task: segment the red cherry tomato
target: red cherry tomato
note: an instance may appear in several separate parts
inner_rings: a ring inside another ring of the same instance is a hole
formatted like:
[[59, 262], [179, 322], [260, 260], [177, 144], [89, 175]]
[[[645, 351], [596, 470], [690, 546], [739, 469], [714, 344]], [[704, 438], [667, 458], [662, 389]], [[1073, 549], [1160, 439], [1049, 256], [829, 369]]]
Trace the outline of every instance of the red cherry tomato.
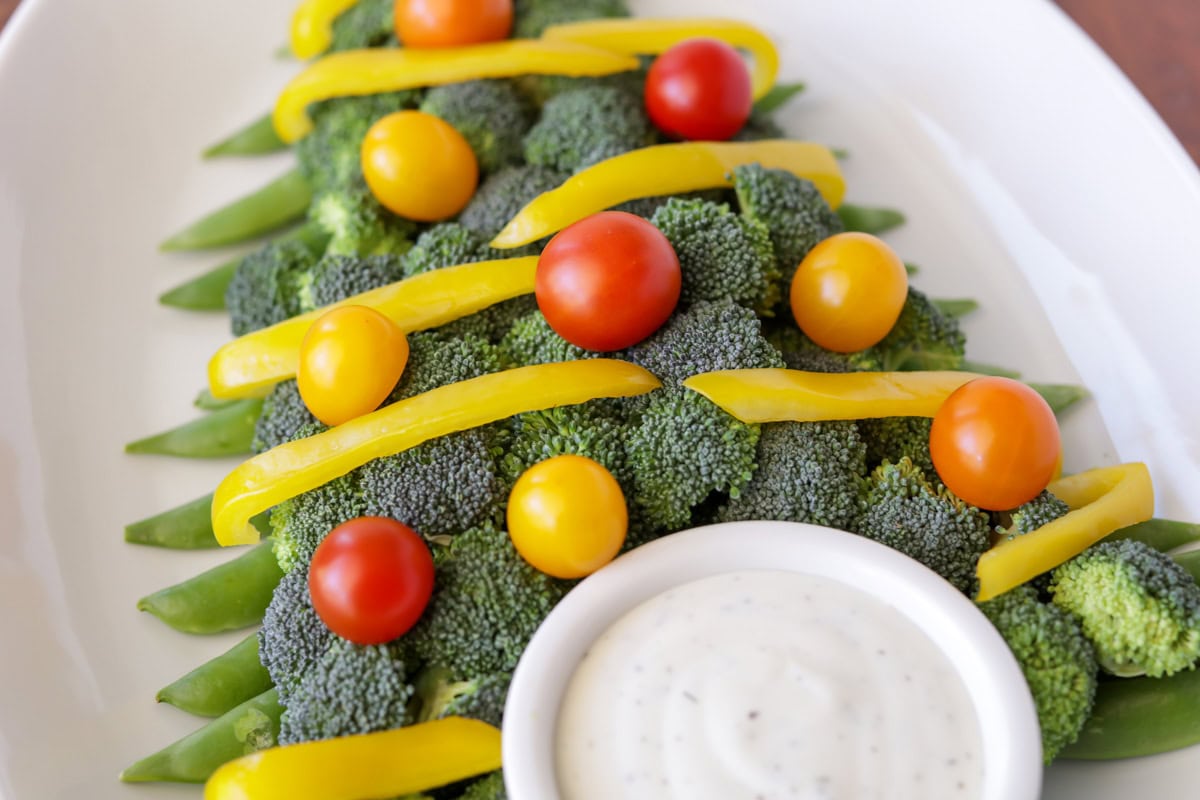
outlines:
[[939, 477], [951, 491], [965, 501], [982, 509], [998, 511], [1013, 509], [1034, 498], [1045, 488], [1053, 477], [1061, 455], [1060, 433], [1053, 411], [1038, 393], [1024, 384], [1007, 378], [985, 377], [966, 383], [948, 397], [934, 417], [930, 438], [931, 456]]
[[630, 213], [612, 211], [599, 213], [573, 224], [553, 237], [539, 258], [535, 282], [536, 301], [551, 327], [563, 338], [580, 347], [595, 351], [611, 351], [628, 347], [648, 337], [666, 321], [678, 302], [681, 286], [681, 273], [678, 258], [668, 239], [649, 222]]
[[673, 137], [692, 140], [727, 140], [741, 129], [750, 115], [753, 102], [751, 76], [743, 59], [732, 46], [714, 39], [698, 38], [683, 42], [669, 49], [655, 60], [648, 73], [645, 86], [645, 102], [649, 117], [660, 130]]
[[318, 546], [311, 561], [308, 582], [315, 612], [335, 634], [358, 644], [377, 644], [391, 641], [406, 632], [418, 621], [431, 596], [434, 582], [434, 564], [427, 545], [413, 530], [395, 520], [379, 517], [361, 517], [337, 526]]
[[459, 46], [501, 40], [508, 36], [512, 24], [513, 12], [513, 0], [396, 0], [394, 7], [395, 30], [402, 44], [411, 48], [429, 48]]

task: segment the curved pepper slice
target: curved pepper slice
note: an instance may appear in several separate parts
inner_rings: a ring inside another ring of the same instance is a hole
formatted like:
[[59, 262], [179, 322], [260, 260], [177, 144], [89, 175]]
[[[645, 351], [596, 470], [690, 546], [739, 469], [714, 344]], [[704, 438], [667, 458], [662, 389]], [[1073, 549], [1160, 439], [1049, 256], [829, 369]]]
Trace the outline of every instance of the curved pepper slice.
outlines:
[[473, 263], [435, 270], [354, 296], [340, 302], [245, 335], [221, 347], [208, 364], [210, 392], [216, 399], [260, 396], [275, 383], [295, 376], [297, 367], [299, 347], [311, 324], [331, 307], [353, 304], [364, 305], [376, 309], [394, 321], [406, 332], [435, 327], [495, 304], [533, 291], [537, 257], [531, 256]]
[[686, 379], [682, 385], [701, 394], [739, 420], [749, 423], [792, 421], [850, 420], [899, 416], [933, 417], [947, 396], [963, 384], [980, 376], [966, 372], [935, 371], [917, 372], [864, 372], [833, 374], [769, 368], [717, 371], [700, 374]]
[[282, 444], [243, 463], [222, 480], [214, 494], [212, 510], [214, 535], [222, 546], [251, 543], [259, 539], [259, 531], [249, 522], [253, 516], [287, 499], [320, 486], [376, 458], [395, 454], [437, 437], [505, 419], [516, 414], [574, 404], [601, 397], [622, 397], [643, 394], [662, 385], [651, 373], [631, 363], [609, 359], [588, 359], [518, 368], [451, 384], [400, 401], [311, 437]]
[[306, 60], [321, 54], [329, 48], [332, 42], [332, 22], [341, 14], [356, 4], [359, 0], [304, 0], [298, 7], [292, 17], [290, 31], [290, 45], [293, 53], [298, 59]]
[[311, 131], [312, 123], [305, 110], [310, 104], [335, 97], [372, 94], [487, 78], [500, 78], [528, 74], [562, 75], [571, 77], [598, 76], [637, 69], [639, 62], [635, 57], [565, 41], [510, 40], [499, 42], [452, 48], [423, 49], [377, 48], [334, 53], [311, 64], [287, 85], [277, 100], [273, 114], [273, 123], [280, 138], [286, 143], [294, 142]]
[[687, 39], [702, 37], [719, 39], [734, 47], [749, 51], [753, 57], [752, 87], [754, 100], [762, 98], [774, 85], [779, 66], [779, 58], [775, 46], [762, 31], [746, 23], [730, 19], [678, 18], [619, 18], [597, 20], [551, 26], [543, 32], [542, 39], [569, 41], [591, 45], [613, 51], [638, 55], [661, 54], [671, 47]]
[[524, 207], [491, 242], [492, 247], [503, 249], [516, 247], [536, 241], [592, 214], [634, 199], [677, 194], [704, 189], [732, 186], [732, 169], [743, 164], [758, 163], [765, 167], [783, 169], [813, 182], [830, 205], [836, 209], [845, 193], [845, 184], [836, 159], [829, 149], [816, 143], [786, 140], [765, 140], [756, 142], [692, 142], [658, 145], [631, 151], [600, 162], [577, 173], [560, 186], [537, 197]]
[[1072, 509], [1069, 513], [1027, 534], [1003, 541], [984, 553], [977, 566], [980, 588], [977, 600], [984, 601], [1002, 594], [1063, 563], [1114, 531], [1150, 519], [1154, 508], [1154, 495], [1151, 477], [1145, 464], [1134, 462], [1117, 466], [1094, 469], [1051, 482], [1048, 489]]
[[226, 763], [209, 778], [204, 791], [205, 800], [359, 800], [363, 798], [392, 797], [420, 792], [497, 770], [501, 765], [501, 733], [495, 726], [456, 716], [397, 729], [271, 748]]

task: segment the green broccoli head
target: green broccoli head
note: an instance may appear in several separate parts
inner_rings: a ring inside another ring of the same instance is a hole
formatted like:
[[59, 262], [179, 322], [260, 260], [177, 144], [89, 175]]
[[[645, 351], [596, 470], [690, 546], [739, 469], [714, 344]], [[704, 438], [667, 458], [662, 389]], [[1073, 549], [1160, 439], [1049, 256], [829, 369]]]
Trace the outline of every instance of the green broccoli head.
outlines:
[[628, 469], [625, 447], [626, 426], [617, 403], [596, 400], [585, 403], [520, 414], [513, 418], [502, 464], [502, 471], [511, 485], [526, 469], [542, 461], [563, 454], [581, 455], [592, 459], [608, 469], [623, 487], [630, 485], [631, 476]]
[[749, 520], [778, 520], [810, 523], [845, 529], [850, 528], [859, 513], [856, 498], [859, 483], [866, 474], [865, 457], [866, 450], [854, 421], [829, 422], [782, 422], [763, 425], [757, 447], [757, 468], [747, 485], [719, 511], [720, 521]]
[[567, 178], [567, 174], [536, 165], [521, 165], [502, 168], [485, 179], [459, 217], [460, 224], [482, 237], [489, 240], [501, 231], [522, 208], [539, 195], [556, 188]]
[[734, 171], [734, 186], [742, 214], [767, 228], [774, 250], [777, 268], [788, 287], [799, 263], [817, 243], [843, 230], [842, 222], [824, 199], [813, 183], [784, 170], [764, 168], [757, 164], [738, 166]]
[[925, 417], [888, 417], [859, 420], [858, 425], [867, 449], [866, 458], [868, 467], [873, 469], [885, 461], [896, 463], [906, 457], [927, 476], [936, 476], [936, 470], [933, 464], [929, 444], [932, 419]]
[[282, 577], [264, 614], [263, 623], [258, 635], [260, 660], [278, 691], [282, 702], [286, 704], [305, 673], [311, 669], [326, 651], [335, 637], [314, 610], [308, 586], [308, 568], [305, 562]]
[[537, 305], [534, 296], [530, 294], [506, 300], [469, 315], [450, 322], [438, 329], [440, 333], [448, 337], [459, 337], [472, 336], [492, 344], [499, 344], [519, 320], [537, 311]]
[[270, 515], [274, 552], [283, 571], [289, 571], [299, 564], [308, 564], [316, 548], [332, 529], [343, 523], [363, 515], [366, 508], [361, 489], [359, 472], [355, 471], [335, 479], [317, 488], [288, 499], [273, 508]]
[[457, 129], [469, 143], [483, 172], [490, 173], [508, 165], [520, 163], [522, 159], [524, 136], [532, 125], [536, 114], [528, 100], [518, 92], [513, 83], [507, 80], [477, 80], [462, 83], [439, 86], [428, 91], [420, 107], [421, 111], [439, 117]]
[[315, 128], [296, 144], [296, 152], [301, 172], [318, 195], [328, 191], [344, 190], [362, 181], [361, 160], [361, 145], [370, 126], [379, 119], [393, 112], [416, 107], [421, 95], [413, 90], [390, 93], [336, 98], [315, 104], [309, 111]]
[[499, 349], [481, 338], [470, 333], [459, 336], [449, 336], [440, 330], [411, 333], [408, 338], [410, 351], [407, 365], [390, 399], [392, 401], [408, 398], [444, 386], [499, 371], [502, 367]]
[[541, 311], [533, 310], [515, 321], [500, 343], [499, 348], [505, 360], [515, 366], [527, 366], [596, 357], [603, 355], [585, 350], [565, 340], [551, 328]]
[[501, 672], [464, 680], [455, 680], [446, 668], [432, 667], [424, 671], [416, 683], [416, 690], [420, 703], [419, 721], [428, 721], [451, 716], [459, 716], [480, 720], [499, 727], [502, 721], [504, 706], [512, 676], [512, 672]]
[[548, 26], [597, 18], [628, 17], [630, 13], [625, 0], [514, 0], [514, 17], [513, 36], [523, 38], [537, 38]]
[[965, 351], [965, 338], [956, 319], [942, 312], [924, 293], [909, 286], [906, 301], [896, 323], [884, 339], [872, 347], [849, 356], [850, 363], [857, 369], [890, 371], [905, 370], [953, 370], [962, 368]]
[[401, 260], [398, 255], [375, 255], [364, 257], [341, 255], [326, 255], [319, 261], [314, 270], [311, 296], [314, 308], [319, 308], [345, 300], [358, 294], [382, 287], [402, 279]]
[[401, 256], [409, 250], [416, 227], [412, 222], [397, 216], [380, 205], [362, 179], [358, 178], [342, 188], [328, 190], [317, 195], [309, 209], [309, 219], [331, 237], [325, 253], [332, 255], [363, 257], [384, 255], [389, 256]]
[[502, 771], [496, 771], [469, 784], [458, 800], [504, 800], [508, 797], [504, 784]]
[[854, 531], [908, 555], [936, 572], [964, 593], [973, 595], [977, 587], [976, 566], [979, 558], [990, 544], [990, 521], [988, 516], [954, 496], [943, 486], [931, 482], [910, 460], [901, 458], [897, 463], [884, 462], [863, 481], [860, 490], [860, 514], [853, 527]]
[[780, 353], [786, 366], [791, 369], [825, 373], [845, 373], [854, 371], [844, 354], [836, 353], [823, 349], [806, 336], [796, 325], [793, 319], [787, 314], [769, 321], [765, 326], [767, 339]]
[[1085, 637], [1077, 621], [1068, 613], [1053, 605], [1040, 602], [1033, 587], [1021, 586], [979, 606], [1004, 639], [1018, 661], [1034, 699], [1042, 734], [1043, 758], [1049, 764], [1061, 749], [1075, 741], [1090, 715], [1097, 687], [1097, 666], [1093, 649]]
[[442, 665], [453, 675], [479, 676], [511, 671], [540, 623], [571, 585], [547, 576], [524, 561], [514, 548], [506, 532], [488, 525], [460, 533], [448, 545], [435, 550], [436, 577], [434, 594], [422, 618], [404, 638], [425, 663]]
[[680, 303], [686, 306], [698, 301], [713, 301], [727, 298], [767, 316], [779, 301], [782, 274], [778, 268], [768, 229], [756, 220], [735, 214], [724, 204], [717, 204], [704, 200], [686, 200], [671, 198], [654, 213], [651, 221], [669, 240], [679, 259], [682, 275]]
[[572, 77], [561, 75], [524, 75], [516, 79], [517, 86], [536, 106], [541, 107], [552, 98], [563, 93], [589, 87], [601, 87], [615, 89], [640, 99], [644, 98], [644, 86], [651, 58], [643, 56], [641, 68], [602, 76]]
[[313, 416], [300, 396], [296, 380], [292, 379], [276, 384], [264, 400], [262, 410], [256, 423], [252, 447], [255, 453], [261, 453], [296, 438], [298, 433], [304, 430], [315, 432], [321, 428], [319, 421]]
[[491, 249], [483, 237], [457, 222], [447, 222], [435, 225], [422, 232], [412, 247], [404, 256], [402, 266], [404, 277], [410, 277], [430, 271], [456, 265], [506, 257]]
[[1165, 554], [1137, 540], [1121, 540], [1096, 544], [1054, 570], [1049, 589], [1055, 604], [1073, 614], [1096, 649], [1098, 660], [1106, 671], [1122, 676], [1144, 674], [1158, 678], [1192, 667], [1200, 655], [1200, 588], [1188, 572]]
[[233, 335], [239, 336], [270, 326], [303, 312], [311, 286], [311, 273], [317, 258], [303, 243], [295, 241], [282, 241], [268, 244], [243, 259], [238, 265], [225, 292], [225, 303], [230, 316]]
[[998, 533], [1009, 539], [1032, 532], [1045, 525], [1066, 515], [1071, 510], [1067, 504], [1047, 490], [1043, 490], [1038, 496], [1017, 508], [1005, 513], [993, 515]]
[[332, 42], [330, 48], [332, 52], [392, 45], [395, 43], [394, 32], [394, 12], [395, 0], [360, 0], [334, 19], [332, 26]]
[[639, 96], [606, 86], [589, 86], [560, 93], [547, 101], [542, 110], [542, 115], [525, 137], [524, 154], [528, 163], [564, 172], [573, 172], [622, 153], [652, 144], [655, 139], [655, 133]]
[[362, 646], [334, 637], [325, 653], [305, 672], [287, 699], [280, 723], [279, 742], [284, 745], [399, 728], [414, 721], [408, 705], [414, 694], [408, 655], [402, 639], [389, 644]]

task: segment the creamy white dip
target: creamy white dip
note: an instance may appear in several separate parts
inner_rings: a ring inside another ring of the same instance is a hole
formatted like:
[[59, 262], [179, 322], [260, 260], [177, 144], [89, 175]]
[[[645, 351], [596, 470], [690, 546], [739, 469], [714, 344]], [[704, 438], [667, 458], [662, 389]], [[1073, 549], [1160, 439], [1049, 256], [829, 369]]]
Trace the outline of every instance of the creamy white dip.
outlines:
[[952, 664], [913, 622], [875, 597], [831, 579], [783, 571], [739, 571], [698, 580], [652, 598], [625, 615], [596, 640], [571, 678], [558, 718], [556, 765], [562, 800], [631, 800], [637, 798], [693, 800], [771, 800], [778, 798], [926, 800], [979, 798], [982, 780], [981, 738], [973, 706]]

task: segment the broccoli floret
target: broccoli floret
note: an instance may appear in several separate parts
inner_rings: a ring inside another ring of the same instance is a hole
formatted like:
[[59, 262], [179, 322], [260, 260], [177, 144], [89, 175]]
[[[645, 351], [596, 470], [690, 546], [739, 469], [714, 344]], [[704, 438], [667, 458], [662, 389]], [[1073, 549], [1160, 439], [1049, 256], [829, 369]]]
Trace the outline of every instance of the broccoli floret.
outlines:
[[436, 579], [434, 594], [422, 618], [405, 637], [425, 663], [443, 665], [453, 675], [479, 676], [511, 671], [538, 626], [571, 584], [547, 576], [524, 561], [512, 545], [506, 532], [490, 527], [480, 527], [459, 534], [446, 546], [435, 550]]
[[788, 315], [769, 321], [769, 325], [765, 325], [767, 339], [780, 353], [786, 366], [791, 369], [825, 373], [845, 373], [855, 371], [844, 355], [823, 349], [806, 336]]
[[558, 187], [568, 176], [564, 173], [534, 165], [521, 165], [502, 169], [489, 176], [479, 187], [474, 196], [458, 218], [460, 223], [480, 236], [489, 239], [498, 234], [522, 208], [539, 195]]
[[894, 463], [884, 462], [863, 481], [860, 490], [860, 515], [854, 526], [855, 532], [893, 548], [919, 561], [939, 574], [961, 591], [973, 595], [977, 586], [976, 563], [990, 543], [990, 521], [988, 516], [949, 493], [942, 485], [933, 483], [907, 458]]
[[537, 38], [548, 26], [598, 18], [627, 17], [630, 13], [625, 0], [514, 0], [514, 17], [513, 38]]
[[629, 486], [631, 477], [628, 469], [624, 441], [626, 429], [617, 404], [600, 400], [521, 414], [512, 419], [511, 436], [505, 448], [502, 470], [508, 480], [513, 483], [528, 468], [544, 460], [563, 454], [581, 455], [593, 459], [609, 470], [622, 486]]
[[448, 323], [440, 328], [439, 332], [448, 337], [472, 336], [497, 345], [510, 331], [518, 320], [538, 310], [536, 300], [532, 295], [525, 295], [504, 301]]
[[505, 360], [516, 366], [526, 366], [596, 357], [600, 355], [586, 350], [568, 342], [553, 330], [541, 312], [535, 310], [513, 322], [509, 332], [501, 340], [499, 348]]
[[272, 242], [243, 259], [237, 267], [226, 290], [225, 303], [230, 315], [232, 333], [237, 336], [270, 326], [303, 312], [305, 295], [310, 290], [311, 272], [318, 258], [303, 244], [296, 241]]
[[504, 706], [512, 676], [512, 672], [502, 672], [465, 680], [455, 680], [445, 668], [433, 667], [425, 670], [416, 683], [416, 690], [421, 702], [419, 720], [423, 722], [450, 716], [460, 716], [480, 720], [499, 727], [502, 721]]
[[768, 316], [780, 299], [780, 282], [783, 274], [778, 269], [768, 229], [753, 219], [735, 214], [726, 205], [700, 200], [684, 200], [673, 198], [655, 212], [651, 221], [669, 240], [679, 258], [682, 275], [680, 303], [686, 306], [698, 301], [713, 301], [726, 298]]
[[858, 426], [867, 448], [867, 464], [872, 470], [886, 460], [895, 463], [906, 457], [926, 475], [933, 476], [937, 474], [933, 464], [929, 446], [932, 419], [925, 417], [890, 417], [859, 420]]
[[409, 657], [402, 640], [384, 645], [363, 646], [335, 637], [321, 658], [306, 671], [288, 698], [280, 723], [280, 744], [291, 744], [398, 728], [411, 723], [413, 718], [408, 705], [414, 694], [408, 663]]
[[1098, 660], [1105, 671], [1124, 676], [1143, 674], [1158, 678], [1192, 667], [1200, 654], [1200, 587], [1187, 571], [1165, 554], [1137, 540], [1121, 540], [1096, 544], [1054, 570], [1049, 589], [1055, 604], [1073, 614], [1096, 649]]
[[416, 106], [421, 95], [413, 90], [389, 93], [335, 98], [313, 105], [309, 112], [315, 128], [296, 144], [296, 151], [300, 170], [318, 195], [328, 191], [346, 189], [362, 179], [361, 162], [361, 144], [368, 130], [373, 123], [387, 114]]
[[438, 224], [425, 230], [418, 238], [410, 250], [404, 255], [402, 269], [406, 278], [430, 271], [456, 265], [477, 262], [495, 258], [509, 257], [507, 253], [502, 255], [487, 246], [487, 240], [459, 223], [449, 222]]
[[850, 363], [858, 369], [891, 371], [902, 370], [953, 370], [962, 368], [965, 350], [965, 338], [956, 319], [942, 312], [924, 293], [909, 286], [907, 298], [896, 324], [884, 339], [872, 347], [849, 356]]
[[309, 562], [315, 549], [332, 529], [345, 522], [363, 515], [366, 508], [360, 485], [359, 473], [355, 471], [335, 479], [317, 488], [288, 499], [273, 508], [270, 517], [276, 558], [284, 571], [290, 571], [298, 564], [305, 564]]
[[766, 227], [773, 245], [777, 266], [788, 288], [797, 267], [810, 250], [822, 240], [843, 230], [842, 222], [824, 199], [813, 183], [784, 170], [764, 168], [756, 163], [734, 168], [734, 185], [742, 215]]
[[454, 127], [469, 143], [483, 172], [493, 172], [504, 166], [521, 162], [524, 136], [532, 125], [536, 114], [530, 103], [519, 93], [510, 80], [476, 80], [463, 83], [444, 85], [430, 89], [420, 107], [423, 112], [439, 117]]
[[413, 333], [408, 338], [410, 352], [407, 366], [389, 401], [400, 400], [444, 386], [499, 371], [502, 366], [498, 349], [482, 339], [471, 334], [454, 337], [448, 336], [438, 330]]
[[395, 0], [360, 0], [334, 19], [332, 26], [332, 40], [330, 51], [337, 51], [375, 47], [394, 44], [394, 12]]
[[566, 172], [572, 172], [628, 151], [653, 144], [655, 133], [638, 96], [607, 86], [589, 86], [564, 92], [553, 97], [544, 104], [541, 117], [525, 136], [524, 153], [528, 163]]
[[309, 218], [331, 237], [326, 250], [326, 254], [363, 257], [384, 255], [397, 256], [405, 254], [412, 245], [412, 238], [416, 231], [414, 223], [395, 215], [380, 205], [360, 176], [344, 188], [329, 190], [317, 195], [309, 209]]
[[325, 255], [314, 269], [311, 296], [315, 309], [344, 300], [358, 294], [390, 284], [402, 279], [401, 258], [396, 255], [375, 255], [364, 257], [341, 255]]
[[492, 773], [481, 779], [475, 781], [468, 785], [465, 791], [457, 800], [507, 800], [507, 795], [503, 780], [503, 774], [500, 770]]
[[757, 448], [757, 468], [748, 484], [718, 512], [720, 521], [747, 520], [778, 520], [810, 523], [846, 529], [851, 526], [857, 514], [856, 494], [859, 482], [866, 475], [865, 448], [854, 421], [827, 422], [782, 422], [763, 425]]
[[1010, 538], [1029, 533], [1067, 514], [1070, 510], [1067, 504], [1046, 489], [1035, 498], [1011, 511], [992, 515], [997, 532], [1006, 538]]
[[255, 432], [252, 446], [254, 453], [261, 453], [289, 441], [293, 440], [302, 429], [319, 428], [320, 424], [308, 409], [299, 393], [297, 382], [293, 379], [277, 383], [264, 400], [262, 410], [255, 426]]
[[276, 588], [264, 615], [263, 623], [258, 635], [260, 660], [278, 691], [282, 702], [286, 704], [304, 674], [312, 668], [330, 646], [334, 636], [314, 610], [308, 586], [308, 569], [306, 563], [285, 574]]
[[1061, 749], [1075, 741], [1091, 712], [1097, 685], [1097, 666], [1093, 649], [1074, 618], [1056, 606], [1040, 602], [1032, 587], [1022, 586], [979, 606], [1002, 636], [1018, 661], [1034, 699], [1042, 734], [1043, 758], [1049, 764]]
[[425, 537], [448, 536], [480, 523], [497, 513], [506, 496], [498, 478], [487, 429], [475, 428], [436, 438], [400, 453], [371, 461], [361, 468], [361, 483], [366, 515], [390, 517], [406, 524]]

